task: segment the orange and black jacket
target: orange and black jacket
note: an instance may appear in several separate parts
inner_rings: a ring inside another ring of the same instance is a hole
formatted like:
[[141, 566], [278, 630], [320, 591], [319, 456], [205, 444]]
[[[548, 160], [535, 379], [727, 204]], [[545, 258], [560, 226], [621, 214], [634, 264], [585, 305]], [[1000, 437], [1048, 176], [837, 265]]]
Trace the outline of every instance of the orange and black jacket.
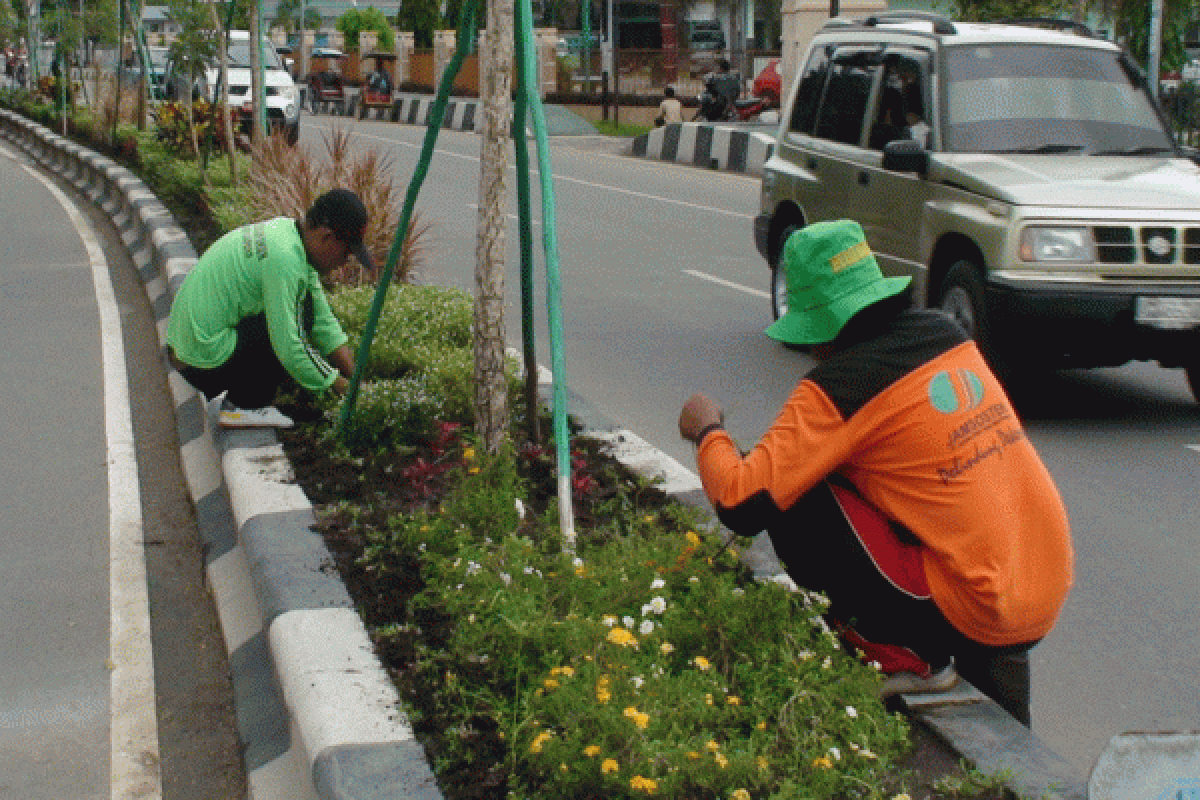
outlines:
[[701, 440], [696, 458], [704, 488], [720, 517], [731, 530], [748, 536], [767, 529], [773, 536], [822, 536], [786, 512], [801, 496], [834, 472], [850, 481], [867, 501], [912, 533], [924, 546], [924, 568], [934, 603], [957, 629], [977, 642], [998, 646], [1030, 642], [1042, 637], [1054, 626], [1072, 582], [1073, 556], [1066, 511], [1050, 475], [1027, 438], [1009, 400], [975, 345], [951, 319], [937, 311], [912, 310], [901, 313], [883, 333], [839, 352], [812, 370], [792, 393], [772, 427], [744, 459], [725, 430], [716, 429]]

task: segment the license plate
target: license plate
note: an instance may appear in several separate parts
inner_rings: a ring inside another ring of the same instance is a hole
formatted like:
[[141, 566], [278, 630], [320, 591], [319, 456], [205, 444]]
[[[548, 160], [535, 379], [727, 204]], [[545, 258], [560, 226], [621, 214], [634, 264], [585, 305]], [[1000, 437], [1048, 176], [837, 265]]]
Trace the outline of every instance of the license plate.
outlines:
[[1189, 329], [1200, 324], [1200, 298], [1155, 297], [1138, 297], [1136, 304], [1136, 321], [1147, 326], [1164, 329]]

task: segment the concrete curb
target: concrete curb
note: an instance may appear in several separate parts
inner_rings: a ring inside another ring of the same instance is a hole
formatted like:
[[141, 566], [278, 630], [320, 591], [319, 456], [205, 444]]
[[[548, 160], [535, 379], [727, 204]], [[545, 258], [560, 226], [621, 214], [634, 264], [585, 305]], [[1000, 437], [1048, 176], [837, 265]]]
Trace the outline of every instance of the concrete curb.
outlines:
[[633, 141], [631, 154], [636, 157], [648, 158], [692, 165], [706, 168], [751, 174], [761, 176], [764, 164], [774, 149], [774, 136], [760, 132], [742, 130], [734, 127], [686, 122], [679, 124], [670, 124], [636, 136]]
[[[167, 377], [173, 394], [184, 471], [195, 506], [209, 580], [230, 658], [238, 721], [252, 798], [389, 798], [435, 800], [441, 796], [420, 744], [416, 741], [399, 699], [339, 578], [320, 569], [332, 560], [320, 537], [312, 531], [312, 506], [292, 478], [291, 468], [273, 431], [226, 431], [216, 428], [214, 410], [172, 369]], [[173, 295], [197, 256], [171, 214], [130, 170], [13, 113], [0, 109], [0, 135], [70, 182], [113, 218], [140, 274], [156, 315], [160, 342], [165, 349], [166, 323]], [[954, 752], [987, 773], [1010, 769], [1009, 786], [1024, 797], [1086, 799], [1086, 779], [1029, 731], [968, 684], [941, 695], [903, 697], [913, 721], [927, 727]], [[682, 502], [708, 509], [696, 475], [634, 434], [611, 423], [588, 408], [570, 410], [585, 421], [584, 435], [605, 441], [623, 463], [643, 475], [663, 480], [663, 489]], [[761, 535], [746, 559], [759, 577], [778, 580], [783, 571]], [[539, 366], [539, 383], [548, 387], [550, 374]]]

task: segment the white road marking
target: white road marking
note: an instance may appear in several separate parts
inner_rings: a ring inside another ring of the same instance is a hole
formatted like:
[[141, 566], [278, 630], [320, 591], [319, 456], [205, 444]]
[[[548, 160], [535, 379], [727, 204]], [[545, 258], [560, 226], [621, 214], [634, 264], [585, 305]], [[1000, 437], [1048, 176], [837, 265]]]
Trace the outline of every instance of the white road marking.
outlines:
[[[754, 219], [752, 215], [674, 199], [580, 179], [557, 175], [553, 177], [556, 182], [570, 183], [595, 189], [608, 191], [638, 198], [652, 200], [710, 213], [741, 219]], [[423, 145], [400, 141], [355, 131], [355, 136], [383, 141], [395, 146], [402, 146], [418, 149]], [[478, 162], [480, 157], [439, 150], [434, 150], [438, 155]], [[531, 157], [530, 176], [539, 172]], [[508, 169], [515, 169], [515, 165], [510, 165]], [[705, 173], [707, 180], [711, 173]], [[672, 162], [660, 162], [668, 165]]]
[[1200, 444], [1196, 445], [1186, 445], [1187, 448], [1193, 450], [1197, 452], [1200, 452]]
[[748, 294], [752, 296], [764, 299], [769, 299], [770, 295], [768, 292], [738, 284], [718, 277], [694, 270], [686, 269], [681, 271], [688, 275]]
[[105, 255], [89, 222], [57, 185], [27, 165], [24, 170], [39, 180], [64, 208], [88, 252], [100, 317], [103, 360], [110, 520], [109, 536], [110, 594], [110, 779], [112, 800], [142, 799], [149, 800], [162, 797], [153, 664], [139, 484], [120, 319]]

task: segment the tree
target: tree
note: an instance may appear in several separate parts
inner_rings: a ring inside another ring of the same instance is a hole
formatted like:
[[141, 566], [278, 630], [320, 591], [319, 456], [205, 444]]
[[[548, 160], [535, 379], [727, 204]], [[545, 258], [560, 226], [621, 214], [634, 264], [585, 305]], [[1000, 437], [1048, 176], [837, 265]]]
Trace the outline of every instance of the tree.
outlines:
[[[194, 86], [197, 77], [211, 64], [216, 53], [216, 41], [209, 24], [212, 10], [204, 0], [169, 0], [170, 16], [182, 28], [169, 47], [169, 57], [179, 71], [187, 76], [187, 86]], [[193, 153], [199, 155], [199, 145], [195, 127], [193, 100], [190, 90], [184, 98], [180, 98], [186, 105], [188, 127], [191, 133]]]
[[337, 19], [336, 27], [344, 36], [346, 50], [355, 50], [359, 48], [360, 33], [364, 31], [373, 31], [377, 33], [379, 47], [384, 50], [391, 51], [394, 45], [394, 31], [383, 12], [373, 7], [363, 9], [353, 8], [346, 11]]
[[[1111, 6], [1115, 38], [1128, 48], [1133, 58], [1144, 67], [1148, 60], [1151, 5], [1147, 0], [1110, 0], [1105, 6]], [[1187, 26], [1195, 18], [1197, 11], [1195, 0], [1164, 0], [1161, 36], [1162, 50], [1160, 57], [1160, 67], [1165, 70], [1179, 69], [1187, 60], [1184, 43]]]
[[507, 436], [507, 398], [505, 372], [504, 287], [507, 158], [511, 146], [514, 1], [494, 0], [488, 4], [487, 27], [480, 46], [480, 71], [483, 114], [476, 256], [476, 293], [474, 307], [474, 349], [475, 427], [485, 449], [490, 452], [498, 451]]
[[299, 18], [300, 4], [299, 0], [278, 0], [275, 11], [274, 24], [279, 27], [286, 33], [291, 33], [297, 29]]
[[[439, 0], [407, 0], [402, 4], [397, 17], [397, 27], [403, 30], [413, 31], [414, 37], [414, 45], [418, 48], [431, 48], [433, 44], [433, 34], [442, 24], [454, 24], [449, 18], [449, 4], [447, 8], [447, 18], [444, 23], [441, 16]], [[461, 0], [452, 0], [456, 10], [461, 6]]]
[[1073, 15], [1076, 0], [949, 0], [954, 19], [977, 21], [993, 21], [1005, 19], [1037, 17], [1054, 17], [1068, 19]]

